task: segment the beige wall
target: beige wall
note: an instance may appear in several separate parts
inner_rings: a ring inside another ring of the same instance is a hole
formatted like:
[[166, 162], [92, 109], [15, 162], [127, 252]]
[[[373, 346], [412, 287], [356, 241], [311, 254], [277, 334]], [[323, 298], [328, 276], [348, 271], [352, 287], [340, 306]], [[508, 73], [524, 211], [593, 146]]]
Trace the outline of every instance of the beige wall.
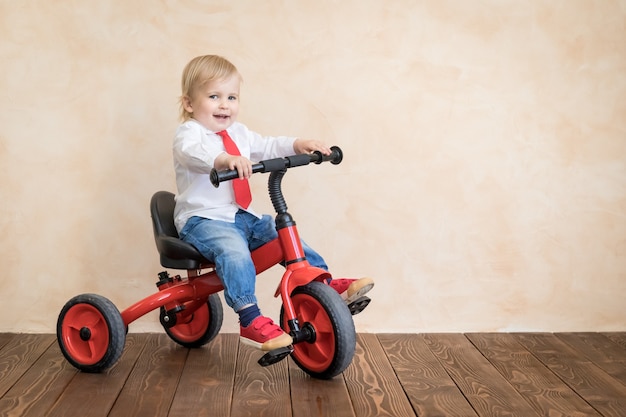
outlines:
[[[462, 1], [148, 1], [0, 1], [0, 259], [2, 265], [0, 331], [53, 332], [60, 307], [73, 295], [89, 291], [105, 295], [121, 309], [152, 293], [159, 268], [148, 211], [150, 194], [159, 189], [174, 190], [170, 144], [176, 124], [180, 71], [190, 58], [208, 52], [226, 55], [244, 75], [242, 121], [259, 132], [321, 138], [344, 149], [346, 162], [338, 166], [305, 167], [289, 173], [284, 183], [290, 209], [308, 242], [323, 252], [336, 275], [370, 275], [378, 279], [370, 309], [354, 319], [362, 332], [626, 330], [626, 5], [626, 1]], [[276, 268], [261, 276], [258, 289], [264, 311], [276, 318], [279, 306], [272, 297], [281, 269]], [[131, 326], [131, 331], [160, 330], [155, 312]], [[268, 211], [264, 175], [254, 180], [257, 204]], [[227, 309], [223, 332], [237, 331], [235, 315]]]

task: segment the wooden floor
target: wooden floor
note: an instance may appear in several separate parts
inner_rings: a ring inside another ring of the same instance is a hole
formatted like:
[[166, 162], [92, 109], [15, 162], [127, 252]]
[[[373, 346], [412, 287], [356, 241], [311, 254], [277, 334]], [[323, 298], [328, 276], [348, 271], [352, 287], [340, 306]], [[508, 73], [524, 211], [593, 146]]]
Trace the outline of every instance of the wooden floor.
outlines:
[[626, 333], [414, 334], [359, 334], [355, 359], [343, 374], [329, 381], [310, 379], [289, 359], [267, 368], [258, 367], [259, 352], [239, 344], [235, 334], [221, 334], [205, 348], [190, 350], [178, 346], [164, 334], [129, 334], [122, 358], [104, 374], [79, 373], [62, 357], [54, 335], [0, 334], [0, 416], [94, 416], [182, 416], [295, 416], [394, 416], [513, 416], [520, 417], [543, 416], [626, 416]]

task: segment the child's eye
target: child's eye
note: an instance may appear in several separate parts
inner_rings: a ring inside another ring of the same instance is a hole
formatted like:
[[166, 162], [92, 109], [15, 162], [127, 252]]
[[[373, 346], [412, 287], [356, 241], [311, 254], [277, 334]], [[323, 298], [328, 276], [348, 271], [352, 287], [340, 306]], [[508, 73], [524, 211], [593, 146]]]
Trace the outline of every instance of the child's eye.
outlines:
[[236, 101], [237, 99], [237, 97], [235, 96], [230, 96], [227, 98], [231, 101]]
[[209, 95], [208, 98], [212, 100], [214, 100], [218, 98], [218, 96], [214, 94], [213, 95]]

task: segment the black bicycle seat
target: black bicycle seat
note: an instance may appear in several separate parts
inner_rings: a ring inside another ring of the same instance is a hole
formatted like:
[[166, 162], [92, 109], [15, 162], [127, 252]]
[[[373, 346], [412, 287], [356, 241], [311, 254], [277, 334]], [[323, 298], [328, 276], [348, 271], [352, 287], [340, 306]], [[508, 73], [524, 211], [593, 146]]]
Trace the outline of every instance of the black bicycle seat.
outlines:
[[200, 254], [194, 246], [181, 240], [174, 224], [174, 219], [175, 197], [173, 193], [165, 191], [158, 191], [152, 196], [150, 204], [150, 209], [156, 246], [160, 256], [160, 262], [162, 266], [166, 268], [188, 270], [197, 269], [212, 264]]

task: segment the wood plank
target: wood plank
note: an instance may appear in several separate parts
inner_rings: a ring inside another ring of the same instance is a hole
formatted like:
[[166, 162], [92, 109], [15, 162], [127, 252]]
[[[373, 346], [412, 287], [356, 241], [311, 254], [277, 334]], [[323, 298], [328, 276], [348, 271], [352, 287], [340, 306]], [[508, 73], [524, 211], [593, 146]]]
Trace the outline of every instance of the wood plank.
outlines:
[[480, 416], [520, 416], [529, 417], [538, 415], [524, 399], [469, 341], [463, 334], [424, 334], [424, 340], [430, 349], [440, 361], [457, 385]]
[[572, 348], [553, 334], [515, 334], [516, 338], [524, 347], [530, 351], [593, 407], [605, 417], [618, 417], [623, 416], [626, 409], [626, 387], [605, 372], [578, 351]]
[[615, 343], [619, 345], [623, 348], [626, 349], [626, 332], [606, 332], [602, 334], [604, 335]]
[[58, 400], [45, 416], [49, 417], [63, 416], [68, 417], [89, 415], [90, 417], [107, 416], [123, 387], [139, 356], [151, 338], [150, 334], [128, 334], [123, 352], [119, 361], [107, 370], [99, 374], [85, 373], [77, 371], [75, 376], [67, 386]]
[[317, 417], [322, 416], [345, 417], [355, 417], [350, 396], [343, 375], [339, 375], [330, 380], [323, 380], [312, 378], [297, 366], [291, 358], [288, 360], [291, 390], [291, 402], [293, 415], [297, 417]]
[[473, 417], [477, 415], [467, 400], [425, 343], [423, 335], [413, 334], [379, 334], [378, 338], [395, 371], [396, 375], [403, 387], [416, 413], [421, 417], [435, 416], [458, 417]]
[[189, 350], [178, 345], [165, 334], [152, 334], [148, 339], [143, 352], [138, 358], [108, 417], [125, 417], [129, 416], [142, 417], [166, 417], [178, 384]]
[[2, 348], [12, 339], [18, 335], [14, 333], [0, 333], [0, 358], [2, 358]]
[[0, 397], [4, 396], [11, 388], [43, 353], [48, 349], [55, 339], [53, 335], [25, 334], [20, 334], [15, 337], [9, 339], [2, 349], [0, 359]]
[[527, 350], [515, 340], [514, 335], [498, 333], [490, 334], [482, 333], [466, 334], [466, 336], [515, 389], [525, 398], [538, 414], [548, 416], [581, 417], [600, 416], [597, 412], [574, 392]]
[[187, 359], [168, 415], [189, 417], [198, 416], [226, 416], [230, 415], [237, 357], [239, 339], [237, 334], [219, 334], [214, 340], [202, 348], [198, 349], [191, 349]]
[[[78, 372], [63, 356], [57, 343], [52, 343], [42, 355], [7, 393], [4, 397], [0, 398], [0, 405], [1, 415], [5, 417], [42, 417], [54, 404], [64, 391], [71, 380]], [[45, 335], [38, 335], [38, 339], [44, 340]]]
[[289, 387], [289, 377], [287, 361], [285, 360], [267, 367], [262, 367], [256, 362], [263, 355], [261, 351], [245, 345], [240, 345], [238, 355], [233, 396], [231, 415], [240, 417], [249, 416], [260, 417], [264, 416], [271, 417], [292, 417]]
[[599, 333], [585, 332], [587, 333], [560, 333], [555, 335], [593, 362], [599, 367], [626, 386], [626, 350], [607, 337]]
[[357, 416], [371, 416], [412, 417], [416, 415], [400, 383], [397, 379], [393, 369], [385, 353], [376, 336], [372, 334], [357, 334], [357, 341], [356, 352], [352, 364], [344, 371], [344, 375], [349, 393]]

